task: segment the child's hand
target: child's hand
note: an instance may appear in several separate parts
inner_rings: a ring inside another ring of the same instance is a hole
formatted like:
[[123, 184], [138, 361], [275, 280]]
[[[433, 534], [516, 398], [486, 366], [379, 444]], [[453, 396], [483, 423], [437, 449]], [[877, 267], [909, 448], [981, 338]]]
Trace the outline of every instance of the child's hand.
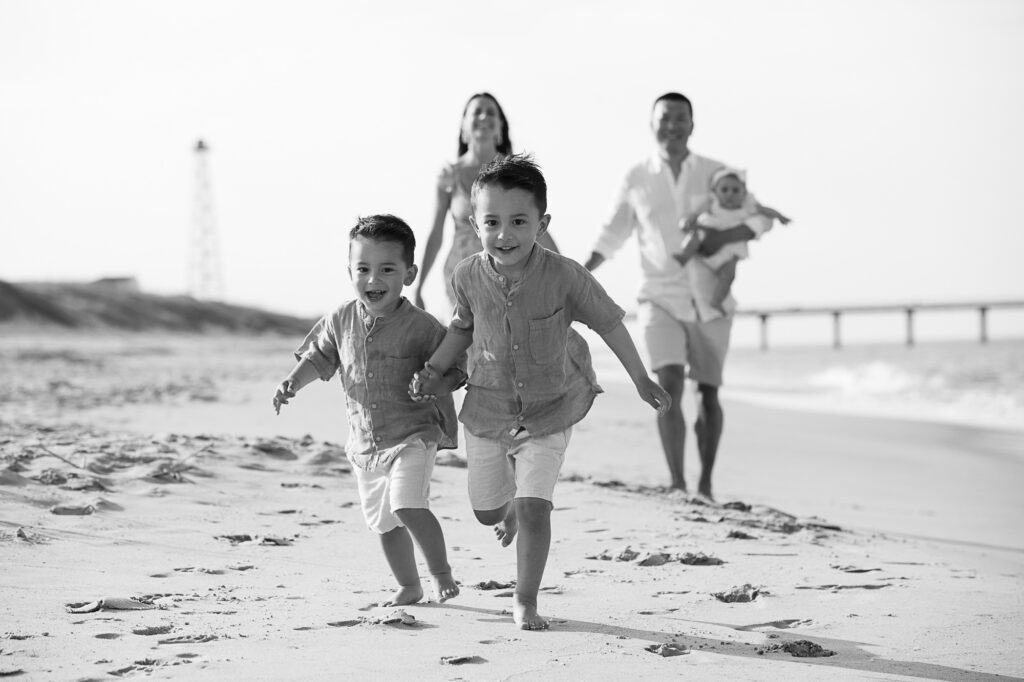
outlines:
[[758, 211], [760, 214], [778, 221], [783, 225], [786, 225], [791, 222], [791, 219], [776, 210], [769, 207], [758, 205]]
[[443, 384], [443, 376], [427, 362], [423, 369], [414, 374], [409, 387], [409, 395], [414, 402], [420, 402], [426, 400], [431, 401], [436, 400], [440, 396], [446, 394], [445, 387]]
[[684, 232], [693, 232], [697, 230], [699, 226], [698, 223], [698, 214], [694, 213], [687, 216], [685, 220], [681, 220], [679, 224], [679, 229]]
[[296, 393], [292, 379], [285, 379], [279, 386], [276, 391], [273, 401], [273, 405], [275, 409], [275, 413], [279, 415], [281, 405], [288, 404], [288, 400], [295, 397]]
[[644, 377], [637, 385], [637, 389], [641, 399], [648, 403], [657, 410], [659, 416], [665, 414], [670, 407], [672, 401], [669, 395], [659, 384], [648, 377]]

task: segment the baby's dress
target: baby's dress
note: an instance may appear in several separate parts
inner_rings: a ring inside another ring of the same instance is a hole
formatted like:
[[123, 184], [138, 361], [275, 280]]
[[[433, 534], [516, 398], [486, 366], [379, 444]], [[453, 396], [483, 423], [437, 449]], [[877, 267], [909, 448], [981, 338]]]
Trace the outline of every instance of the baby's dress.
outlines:
[[[751, 217], [758, 214], [758, 204], [753, 194], [748, 193], [742, 207], [738, 209], [722, 209], [717, 197], [713, 197], [710, 209], [698, 217], [697, 223], [701, 229], [721, 230], [728, 229], [743, 224]], [[749, 251], [745, 241], [728, 243], [712, 255], [703, 259], [709, 267], [716, 270], [729, 261], [735, 259], [744, 259], [748, 257]]]

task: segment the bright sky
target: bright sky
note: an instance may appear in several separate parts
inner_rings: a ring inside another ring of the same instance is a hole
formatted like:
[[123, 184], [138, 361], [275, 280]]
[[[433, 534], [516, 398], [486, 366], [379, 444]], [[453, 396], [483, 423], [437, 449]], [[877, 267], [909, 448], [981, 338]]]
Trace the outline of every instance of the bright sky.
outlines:
[[[796, 220], [753, 245], [735, 284], [742, 306], [1024, 298], [1024, 226], [1016, 202], [1024, 186], [1024, 76], [1024, 3], [1016, 0], [594, 1], [275, 2], [2, 0], [0, 4], [0, 280], [86, 280], [103, 276], [136, 275], [146, 290], [177, 293], [186, 290], [195, 139], [207, 140], [228, 300], [313, 316], [349, 297], [346, 233], [360, 213], [391, 212], [406, 218], [425, 241], [437, 170], [454, 157], [462, 106], [471, 92], [491, 90], [508, 113], [515, 148], [534, 153], [549, 179], [553, 235], [567, 255], [585, 259], [625, 170], [653, 149], [647, 120], [652, 100], [664, 91], [679, 90], [695, 101], [694, 151], [748, 169], [750, 190]], [[631, 308], [639, 263], [631, 248], [597, 272], [613, 296]], [[431, 274], [427, 300], [436, 313], [445, 308], [439, 269]]]

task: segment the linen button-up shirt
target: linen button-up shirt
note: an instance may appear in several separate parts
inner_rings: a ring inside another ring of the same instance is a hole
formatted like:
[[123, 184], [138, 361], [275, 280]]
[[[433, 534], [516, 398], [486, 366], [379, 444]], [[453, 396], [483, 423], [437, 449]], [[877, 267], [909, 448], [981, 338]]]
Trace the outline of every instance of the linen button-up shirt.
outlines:
[[609, 332], [621, 322], [624, 313], [589, 272], [576, 262], [535, 244], [520, 280], [513, 284], [496, 271], [485, 251], [465, 259], [456, 268], [451, 279], [457, 301], [448, 332], [470, 336], [468, 389], [459, 418], [472, 435], [508, 441], [523, 427], [536, 437], [562, 431], [585, 417], [601, 387], [597, 384], [586, 340], [569, 327], [573, 321], [581, 321], [600, 335]]
[[[445, 327], [432, 316], [402, 298], [394, 312], [384, 317], [372, 317], [357, 300], [347, 302], [317, 322], [295, 353], [298, 359], [307, 359], [314, 365], [321, 379], [328, 380], [338, 373], [345, 393], [349, 428], [346, 453], [354, 464], [368, 470], [393, 459], [416, 437], [441, 449], [457, 447], [457, 424], [453, 399], [450, 395], [431, 402], [415, 402], [409, 397], [408, 387], [414, 373], [421, 368], [440, 344], [446, 332]], [[464, 369], [464, 358], [457, 364]]]
[[[613, 211], [592, 250], [609, 259], [635, 231], [637, 235], [641, 259], [642, 281], [637, 300], [654, 303], [681, 321], [710, 319], [720, 315], [710, 306], [716, 280], [715, 272], [699, 258], [691, 258], [683, 267], [671, 256], [681, 250], [680, 221], [707, 202], [711, 195], [710, 181], [713, 174], [726, 164], [690, 152], [683, 162], [678, 178], [674, 177], [670, 167], [656, 155], [630, 169], [615, 199]], [[758, 236], [771, 228], [771, 220], [758, 214], [744, 222]], [[736, 306], [735, 300], [730, 295], [723, 304], [730, 315]]]

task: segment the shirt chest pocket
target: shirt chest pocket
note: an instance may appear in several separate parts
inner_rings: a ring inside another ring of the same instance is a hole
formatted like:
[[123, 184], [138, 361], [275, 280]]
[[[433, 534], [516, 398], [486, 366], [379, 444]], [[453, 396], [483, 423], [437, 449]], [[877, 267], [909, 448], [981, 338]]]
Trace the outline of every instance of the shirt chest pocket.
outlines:
[[384, 389], [387, 398], [399, 402], [412, 402], [408, 394], [408, 388], [414, 373], [423, 367], [423, 361], [418, 355], [401, 357], [389, 356], [384, 359], [381, 369], [384, 375], [378, 378]]
[[529, 340], [531, 356], [536, 363], [546, 365], [563, 362], [565, 353], [568, 329], [564, 319], [564, 310], [560, 310], [549, 316], [539, 319], [530, 319], [529, 324]]

